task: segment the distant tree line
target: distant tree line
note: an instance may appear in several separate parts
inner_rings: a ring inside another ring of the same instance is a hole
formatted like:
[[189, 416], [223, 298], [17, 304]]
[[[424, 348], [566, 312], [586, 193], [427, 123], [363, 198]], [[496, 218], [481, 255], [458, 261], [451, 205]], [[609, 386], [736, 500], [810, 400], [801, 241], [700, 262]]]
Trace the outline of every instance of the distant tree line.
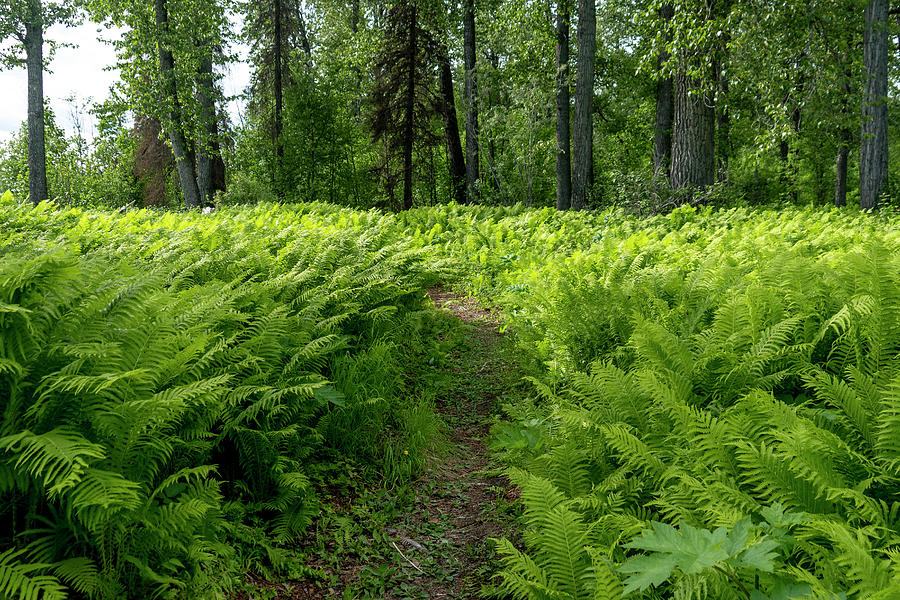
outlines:
[[[116, 96], [97, 111], [118, 115], [105, 133], [121, 141], [127, 128], [131, 151], [108, 155], [127, 182], [146, 203], [178, 203], [191, 208], [214, 202], [218, 193], [235, 202], [268, 198], [312, 200], [395, 209], [441, 202], [554, 204], [563, 211], [620, 203], [659, 211], [679, 203], [739, 199], [751, 202], [858, 203], [864, 210], [900, 199], [900, 190], [888, 174], [896, 170], [894, 98], [890, 85], [900, 64], [900, 7], [892, 10], [887, 0], [770, 0], [557, 0], [555, 5], [531, 0], [340, 0], [266, 0], [238, 3], [233, 20], [243, 24], [235, 33], [223, 0], [74, 0], [66, 2], [12, 0], [0, 8], [0, 38], [9, 42], [2, 58], [6, 66], [28, 68], [27, 161], [8, 147], [0, 158], [0, 185], [20, 185], [27, 170], [27, 194], [35, 202], [58, 195], [48, 183], [42, 78], [46, 60], [44, 33], [54, 23], [73, 24], [85, 16], [125, 28], [117, 45], [122, 77]], [[220, 82], [236, 39], [248, 45], [253, 73], [240, 123], [228, 122]]]

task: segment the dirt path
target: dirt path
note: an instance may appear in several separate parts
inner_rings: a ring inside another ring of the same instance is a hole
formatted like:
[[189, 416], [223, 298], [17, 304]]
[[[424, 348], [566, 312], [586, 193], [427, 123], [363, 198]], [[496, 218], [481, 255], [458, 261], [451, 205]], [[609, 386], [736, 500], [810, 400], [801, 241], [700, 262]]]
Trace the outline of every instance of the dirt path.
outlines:
[[331, 505], [330, 528], [319, 532], [320, 551], [306, 559], [307, 566], [314, 568], [317, 577], [285, 583], [251, 582], [257, 589], [241, 598], [294, 599], [326, 598], [391, 599], [476, 599], [484, 586], [489, 586], [499, 566], [494, 559], [491, 538], [514, 535], [515, 492], [489, 461], [486, 444], [492, 419], [505, 397], [521, 393], [521, 374], [511, 342], [499, 330], [500, 322], [471, 299], [463, 298], [443, 288], [434, 288], [427, 291], [436, 306], [450, 312], [464, 323], [463, 341], [449, 355], [450, 374], [445, 391], [436, 400], [436, 409], [447, 426], [448, 454], [434, 460], [423, 475], [402, 490], [370, 492]]

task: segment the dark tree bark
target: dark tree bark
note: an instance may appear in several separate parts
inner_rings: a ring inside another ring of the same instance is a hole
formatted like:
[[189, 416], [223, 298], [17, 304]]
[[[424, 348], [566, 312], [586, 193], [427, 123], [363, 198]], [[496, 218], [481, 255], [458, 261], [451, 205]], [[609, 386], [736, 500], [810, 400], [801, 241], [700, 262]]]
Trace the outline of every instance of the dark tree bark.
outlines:
[[[162, 83], [168, 100], [171, 104], [168, 124], [169, 134], [186, 208], [190, 209], [200, 207], [200, 196], [195, 175], [195, 167], [193, 158], [182, 128], [181, 115], [181, 109], [177, 92], [174, 71], [174, 58], [172, 52], [165, 43], [159, 43], [159, 66]], [[155, 20], [161, 36], [164, 40], [168, 29], [168, 16], [166, 0], [155, 0]]]
[[578, 0], [578, 15], [577, 36], [578, 52], [576, 64], [576, 81], [574, 114], [573, 159], [574, 163], [571, 207], [576, 210], [584, 208], [590, 199], [591, 190], [593, 185], [592, 126], [592, 114], [596, 34], [596, 13], [595, 0]]
[[417, 8], [413, 3], [409, 8], [410, 12], [408, 36], [409, 68], [404, 110], [405, 112], [403, 127], [403, 177], [404, 185], [402, 206], [403, 210], [410, 210], [413, 204], [412, 189], [413, 162], [414, 128], [416, 94], [417, 44]]
[[[301, 47], [308, 61], [311, 60], [311, 46], [307, 31], [305, 19], [303, 12], [299, 3], [295, 5], [298, 33], [300, 40]], [[358, 9], [358, 0], [357, 1], [357, 11]], [[355, 29], [353, 33], [357, 33]]]
[[671, 185], [676, 189], [692, 186], [702, 189], [714, 183], [715, 179], [715, 136], [716, 114], [712, 103], [705, 92], [683, 72], [679, 72], [675, 79], [675, 101]]
[[136, 117], [132, 134], [137, 138], [135, 157], [134, 177], [139, 181], [143, 200], [141, 206], [164, 206], [166, 199], [166, 185], [167, 175], [175, 165], [172, 149], [159, 137], [163, 130], [160, 121], [154, 117], [146, 116], [140, 116]]
[[565, 211], [571, 207], [571, 153], [570, 130], [569, 48], [570, 20], [569, 0], [557, 0], [557, 6], [556, 25], [557, 29], [556, 50], [556, 174], [557, 187], [556, 192], [556, 209]]
[[[214, 199], [214, 163], [218, 148], [218, 138], [215, 100], [214, 79], [211, 56], [205, 56], [201, 62], [198, 72], [198, 101], [201, 110], [202, 134], [198, 144], [197, 169], [197, 182], [200, 199], [202, 204], [212, 204]], [[211, 52], [211, 48], [205, 48], [204, 52]]]
[[48, 198], [48, 189], [46, 171], [46, 159], [43, 86], [43, 33], [42, 10], [39, 0], [30, 0], [28, 6], [29, 13], [25, 29], [25, 40], [28, 90], [27, 94], [28, 130], [28, 153], [29, 197], [35, 205]]
[[[852, 71], [844, 66], [844, 80], [841, 86], [842, 95], [841, 110], [841, 128], [839, 134], [839, 142], [835, 166], [834, 204], [838, 207], [846, 206], [849, 149], [852, 139], [852, 132], [847, 124], [849, 119], [850, 110], [848, 102], [851, 91]], [[846, 66], [849, 56], [845, 51], [840, 58], [841, 64]]]
[[876, 208], [887, 175], [888, 157], [887, 122], [887, 113], [888, 35], [888, 0], [870, 0], [865, 11], [864, 62], [867, 76], [862, 111], [862, 133], [860, 163], [860, 205], [862, 209]]
[[474, 0], [464, 0], [464, 56], [465, 78], [466, 118], [466, 171], [467, 175], [466, 194], [467, 202], [472, 203], [478, 201], [479, 189], [479, 135], [476, 60]]
[[[415, 0], [401, 0], [392, 7], [389, 13], [382, 47], [374, 66], [374, 84], [372, 89], [370, 121], [374, 142], [383, 142], [384, 158], [375, 168], [390, 198], [402, 179], [404, 189], [400, 203], [390, 208], [405, 210], [413, 206], [414, 152], [422, 165], [427, 164], [429, 153], [442, 140], [433, 129], [434, 119], [441, 110], [441, 96], [438, 90], [440, 77], [435, 81], [435, 67], [441, 63], [437, 56], [441, 45], [433, 37], [430, 31], [419, 24], [419, 13]], [[420, 189], [424, 194], [429, 180], [419, 177]]]
[[[670, 172], [672, 148], [672, 135], [674, 111], [674, 82], [671, 76], [662, 77], [657, 81], [656, 98], [656, 116], [654, 136], [654, 175], [668, 177]], [[674, 15], [674, 10], [671, 4], [665, 4], [660, 10], [660, 16], [666, 21], [670, 21]], [[668, 62], [671, 57], [665, 47], [660, 53], [658, 64], [660, 68]], [[667, 32], [665, 36], [666, 43], [671, 40], [671, 35]]]
[[281, 194], [280, 185], [282, 162], [284, 154], [284, 147], [282, 138], [283, 126], [283, 66], [282, 39], [283, 35], [282, 20], [282, 0], [274, 0], [274, 33], [273, 37], [274, 47], [274, 125], [273, 133], [276, 152], [276, 187]]
[[463, 204], [466, 200], [466, 171], [465, 162], [462, 150], [453, 89], [452, 74], [449, 57], [445, 48], [441, 48], [438, 58], [440, 65], [440, 83], [441, 105], [445, 134], [445, 139], [450, 175], [451, 197], [457, 202]]

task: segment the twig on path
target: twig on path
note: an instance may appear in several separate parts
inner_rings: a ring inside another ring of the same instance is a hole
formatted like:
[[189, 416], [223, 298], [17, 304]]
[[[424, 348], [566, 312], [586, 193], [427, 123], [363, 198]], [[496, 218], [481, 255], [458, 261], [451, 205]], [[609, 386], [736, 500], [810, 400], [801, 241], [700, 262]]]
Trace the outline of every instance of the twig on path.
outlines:
[[384, 530], [388, 533], [396, 536], [398, 540], [403, 542], [415, 548], [415, 549], [431, 554], [427, 547], [415, 540], [405, 536], [398, 534], [400, 533], [398, 529], [391, 527], [389, 527]]
[[395, 542], [391, 542], [397, 552], [411, 565], [418, 571], [423, 574], [426, 573], [422, 569], [406, 556], [400, 549]]
[[412, 546], [418, 550], [428, 553], [428, 549], [423, 545], [415, 540], [410, 538], [401, 536], [399, 539], [404, 542]]

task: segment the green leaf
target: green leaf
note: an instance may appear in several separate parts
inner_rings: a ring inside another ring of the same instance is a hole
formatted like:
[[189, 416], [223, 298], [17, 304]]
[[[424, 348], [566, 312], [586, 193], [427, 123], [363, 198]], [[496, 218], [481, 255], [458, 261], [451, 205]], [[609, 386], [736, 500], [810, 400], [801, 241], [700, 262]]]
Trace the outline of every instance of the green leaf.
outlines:
[[677, 560], [673, 555], [656, 554], [648, 556], [644, 555], [630, 558], [624, 564], [619, 567], [619, 571], [625, 573], [634, 573], [625, 580], [624, 595], [637, 590], [643, 591], [652, 586], [657, 586], [664, 582], [672, 573], [676, 567]]
[[787, 582], [779, 580], [774, 586], [768, 595], [758, 590], [751, 591], [751, 600], [797, 600], [809, 598], [812, 594], [812, 588], [807, 584], [803, 583]]
[[640, 549], [672, 555], [678, 568], [688, 574], [697, 573], [729, 557], [723, 546], [728, 534], [727, 528], [721, 527], [712, 532], [684, 524], [677, 530], [666, 523], [651, 522], [652, 530], [644, 530], [641, 536], [624, 547]]
[[323, 405], [330, 404], [340, 407], [346, 406], [345, 395], [332, 386], [328, 385], [324, 385], [316, 388], [313, 392], [314, 397]]
[[774, 559], [779, 555], [775, 550], [780, 547], [779, 543], [770, 539], [763, 539], [762, 541], [745, 550], [739, 557], [739, 565], [770, 573], [774, 571]]
[[750, 517], [744, 517], [735, 523], [732, 527], [732, 529], [724, 543], [723, 548], [729, 556], [733, 556], [739, 553], [745, 548], [749, 538], [750, 529], [752, 526], [752, 521]]
[[762, 508], [759, 512], [762, 517], [772, 526], [786, 529], [792, 525], [804, 522], [808, 520], [804, 513], [786, 513], [784, 506], [780, 503], [775, 503], [770, 506]]

